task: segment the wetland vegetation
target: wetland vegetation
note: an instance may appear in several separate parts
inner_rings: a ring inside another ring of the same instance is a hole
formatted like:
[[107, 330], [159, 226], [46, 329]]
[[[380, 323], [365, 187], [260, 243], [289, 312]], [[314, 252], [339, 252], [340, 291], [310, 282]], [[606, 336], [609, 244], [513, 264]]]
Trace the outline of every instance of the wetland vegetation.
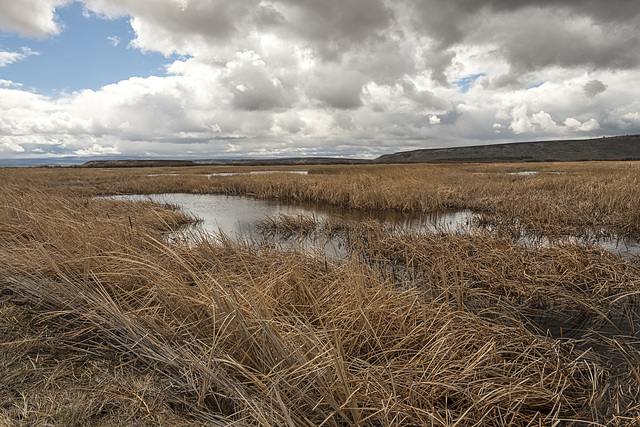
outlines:
[[[640, 260], [634, 254], [623, 258], [601, 246], [602, 239], [637, 241], [640, 236], [640, 162], [586, 162], [574, 163], [306, 166], [259, 167], [264, 170], [307, 173], [247, 174], [256, 168], [212, 166], [104, 169], [56, 168], [0, 168], [0, 370], [0, 425], [325, 425], [329, 426], [618, 425], [640, 424]], [[104, 196], [166, 193], [217, 194], [322, 205], [341, 210], [403, 212], [422, 215], [453, 211], [473, 211], [475, 222], [464, 229], [449, 227], [399, 228], [375, 218], [286, 214], [263, 218], [256, 226], [264, 239], [214, 235], [189, 226], [198, 220], [184, 213], [175, 204], [113, 199]], [[330, 236], [344, 255], [337, 259], [303, 245], [279, 244], [311, 235]]]

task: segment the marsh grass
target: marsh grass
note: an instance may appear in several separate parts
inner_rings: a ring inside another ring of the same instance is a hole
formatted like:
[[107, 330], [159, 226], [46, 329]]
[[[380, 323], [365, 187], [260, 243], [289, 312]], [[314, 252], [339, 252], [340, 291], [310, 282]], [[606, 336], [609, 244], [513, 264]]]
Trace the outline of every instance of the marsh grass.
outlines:
[[[238, 195], [317, 203], [362, 210], [389, 210], [433, 213], [451, 210], [471, 210], [482, 215], [482, 221], [511, 236], [531, 234], [553, 238], [568, 236], [616, 236], [624, 238], [640, 238], [640, 164], [636, 162], [584, 162], [580, 163], [553, 163], [477, 165], [377, 165], [343, 166], [304, 166], [310, 174], [273, 173], [260, 175], [206, 176], [211, 173], [230, 172], [248, 172], [255, 168], [202, 166], [186, 168], [127, 168], [120, 170], [46, 168], [0, 169], [0, 180], [18, 186], [31, 185], [60, 194], [86, 197], [119, 194], [153, 194], [177, 192]], [[301, 167], [261, 167], [272, 171], [301, 169]], [[537, 172], [530, 175], [513, 175], [527, 170]]]
[[318, 233], [318, 228], [321, 222], [316, 216], [303, 214], [293, 215], [280, 213], [276, 216], [264, 218], [254, 223], [255, 229], [261, 234], [267, 237], [281, 239], [285, 240], [295, 236], [301, 238], [307, 237]]
[[[280, 176], [201, 178], [192, 168], [187, 176], [148, 177], [138, 170], [119, 172], [36, 170], [32, 177], [16, 170], [0, 190], [0, 316], [1, 342], [0, 424], [107, 425], [111, 424], [308, 425], [624, 425], [638, 420], [640, 384], [637, 327], [638, 267], [600, 249], [567, 242], [524, 246], [494, 230], [460, 234], [446, 228], [406, 234], [376, 222], [323, 221], [313, 217], [283, 217], [270, 219], [264, 229], [285, 235], [322, 233], [341, 239], [350, 255], [339, 263], [300, 249], [284, 249], [198, 234], [179, 227], [194, 220], [168, 206], [89, 197], [120, 192], [209, 191], [316, 200], [362, 208], [425, 209], [474, 205], [497, 206], [507, 213], [509, 204], [492, 191], [525, 192], [548, 184], [550, 193], [569, 194], [572, 180], [526, 181], [530, 176], [499, 176], [491, 190], [489, 180], [463, 180], [470, 173], [498, 174], [495, 168], [439, 166], [424, 172], [414, 168], [327, 168], [306, 176]], [[584, 316], [592, 321], [579, 338], [565, 338], [550, 331], [539, 318], [551, 314], [563, 320]], [[597, 320], [608, 324], [623, 316], [631, 326], [613, 333], [594, 326]], [[625, 206], [634, 189], [611, 201], [611, 207]], [[634, 172], [615, 165], [607, 167], [629, 180]], [[431, 178], [435, 188], [410, 196]], [[610, 181], [597, 190], [603, 194], [617, 187]], [[432, 200], [436, 202], [416, 208], [416, 200]], [[391, 181], [392, 173], [404, 180], [402, 185]], [[560, 202], [572, 207], [572, 195]], [[549, 219], [548, 231], [559, 225]], [[391, 202], [405, 198], [403, 207]]]

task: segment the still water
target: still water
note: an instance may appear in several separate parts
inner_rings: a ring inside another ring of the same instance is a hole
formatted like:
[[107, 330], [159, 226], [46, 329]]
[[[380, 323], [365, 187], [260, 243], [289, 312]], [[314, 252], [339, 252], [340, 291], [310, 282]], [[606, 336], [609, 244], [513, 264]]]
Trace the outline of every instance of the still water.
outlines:
[[[162, 203], [170, 203], [178, 206], [186, 212], [201, 220], [197, 228], [212, 235], [224, 234], [235, 239], [260, 237], [255, 225], [260, 221], [279, 216], [280, 214], [298, 216], [312, 216], [320, 221], [338, 217], [347, 220], [364, 221], [370, 219], [374, 219], [404, 231], [417, 231], [425, 229], [446, 228], [450, 230], [464, 230], [473, 226], [477, 215], [468, 210], [434, 214], [406, 213], [394, 211], [357, 211], [310, 203], [296, 203], [288, 201], [266, 200], [237, 196], [206, 194], [167, 193], [154, 195], [135, 195], [119, 196], [115, 198], [133, 200], [151, 200]], [[636, 262], [640, 252], [640, 243], [636, 240], [627, 240], [615, 239], [602, 239], [595, 242], [605, 249], [627, 260]], [[335, 242], [316, 242], [333, 248]], [[523, 242], [536, 239], [523, 236]]]
[[202, 230], [212, 234], [223, 233], [230, 237], [238, 238], [252, 235], [256, 231], [254, 225], [259, 221], [282, 214], [312, 216], [320, 220], [338, 217], [348, 220], [364, 221], [370, 218], [389, 224], [406, 231], [419, 230], [425, 227], [446, 227], [454, 230], [460, 227], [467, 227], [473, 222], [474, 214], [470, 211], [461, 211], [432, 215], [391, 211], [356, 211], [327, 206], [322, 206], [310, 203], [294, 203], [289, 201], [265, 200], [236, 196], [201, 194], [168, 193], [153, 195], [138, 195], [116, 196], [117, 199], [136, 200], [151, 200], [161, 203], [170, 203], [178, 206], [201, 221], [198, 227]]

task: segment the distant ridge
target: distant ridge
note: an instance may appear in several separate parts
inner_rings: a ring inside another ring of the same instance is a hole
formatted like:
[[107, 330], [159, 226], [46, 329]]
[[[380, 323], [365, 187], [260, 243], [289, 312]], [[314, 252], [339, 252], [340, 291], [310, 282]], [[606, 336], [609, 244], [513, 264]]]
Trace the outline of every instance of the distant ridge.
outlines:
[[562, 140], [529, 142], [433, 149], [423, 149], [396, 153], [381, 156], [374, 161], [378, 163], [446, 162], [518, 162], [571, 161], [640, 160], [640, 135], [629, 135], [625, 136], [607, 137], [579, 140]]

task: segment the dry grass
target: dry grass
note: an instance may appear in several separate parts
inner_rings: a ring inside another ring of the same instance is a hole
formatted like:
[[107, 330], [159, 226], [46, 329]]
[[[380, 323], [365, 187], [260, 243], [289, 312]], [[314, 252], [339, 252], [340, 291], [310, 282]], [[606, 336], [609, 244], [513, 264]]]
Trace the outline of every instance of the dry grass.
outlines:
[[[85, 196], [120, 194], [145, 194], [170, 192], [213, 193], [306, 201], [362, 210], [390, 210], [424, 212], [435, 212], [451, 209], [469, 209], [483, 214], [483, 221], [501, 230], [506, 235], [517, 236], [527, 232], [554, 238], [565, 235], [599, 235], [614, 234], [625, 237], [640, 238], [640, 164], [636, 162], [585, 162], [581, 163], [561, 163], [477, 165], [438, 165], [310, 166], [308, 175], [277, 173], [261, 175], [206, 176], [211, 173], [228, 172], [246, 172], [252, 169], [247, 167], [230, 168], [207, 166], [185, 168], [77, 169], [42, 168], [36, 169], [0, 169], [0, 179], [4, 182], [15, 182], [18, 187], [31, 184], [58, 193]], [[302, 170], [298, 167], [261, 168], [273, 170]], [[528, 175], [513, 175], [528, 171], [537, 173]]]
[[156, 371], [138, 369], [127, 364], [127, 355], [103, 347], [96, 353], [77, 341], [73, 330], [61, 328], [50, 316], [31, 308], [29, 302], [17, 298], [15, 294], [5, 294], [0, 299], [0, 365], [2, 369], [2, 379], [0, 383], [0, 427], [48, 425], [77, 426], [95, 425], [100, 426], [127, 425], [155, 426], [160, 425], [201, 425], [181, 402], [170, 398], [166, 391], [171, 385], [169, 380]]
[[[149, 190], [214, 191], [302, 199], [315, 186], [314, 200], [322, 199], [327, 187], [334, 186], [333, 203], [363, 208], [430, 209], [456, 205], [446, 201], [468, 197], [465, 207], [482, 202], [505, 210], [506, 201], [488, 192], [510, 187], [515, 194], [548, 184], [548, 194], [573, 194], [583, 173], [575, 170], [575, 181], [506, 175], [495, 188], [485, 179], [463, 181], [464, 174], [481, 172], [483, 165], [457, 171], [451, 166], [438, 166], [420, 176], [419, 169], [401, 168], [404, 185], [391, 182], [392, 168], [329, 168], [307, 176], [223, 177], [217, 180], [195, 176], [147, 177], [148, 169], [119, 172], [68, 170], [36, 170], [30, 178], [21, 171], [0, 171], [13, 176], [0, 190], [0, 347], [3, 378], [0, 382], [0, 425], [226, 424], [251, 425], [536, 425], [581, 424], [623, 425], [640, 419], [640, 358], [637, 331], [626, 337], [595, 328], [575, 341], [544, 332], [537, 317], [551, 312], [577, 314], [607, 321], [626, 314], [637, 323], [638, 268], [598, 249], [568, 243], [523, 247], [496, 232], [462, 234], [441, 230], [405, 235], [375, 223], [320, 223], [314, 218], [273, 218], [267, 228], [301, 236], [315, 229], [341, 238], [352, 256], [338, 264], [306, 253], [177, 233], [168, 241], [166, 233], [191, 220], [166, 206], [89, 198], [95, 194]], [[435, 190], [408, 195], [427, 179], [433, 179]], [[439, 202], [418, 207], [414, 203], [440, 191]], [[612, 206], [623, 206], [636, 189], [610, 200]], [[613, 163], [609, 168], [629, 180], [634, 172]], [[593, 344], [599, 339], [616, 354], [609, 354]], [[620, 184], [608, 183], [598, 192], [611, 192]], [[404, 196], [407, 207], [390, 205]]]

